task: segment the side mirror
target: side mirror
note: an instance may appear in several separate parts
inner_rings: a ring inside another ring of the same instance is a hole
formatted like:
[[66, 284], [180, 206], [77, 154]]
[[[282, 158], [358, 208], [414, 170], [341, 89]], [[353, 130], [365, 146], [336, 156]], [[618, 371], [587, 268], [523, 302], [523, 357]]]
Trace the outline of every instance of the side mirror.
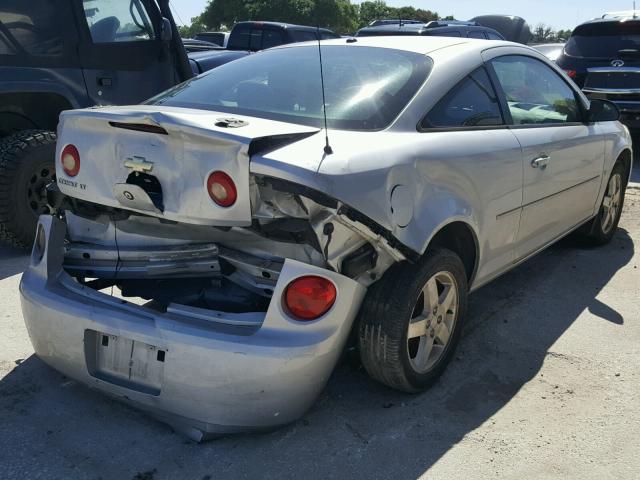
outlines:
[[171, 23], [168, 19], [163, 17], [161, 23], [160, 40], [164, 43], [169, 43], [173, 40], [173, 35]]
[[596, 99], [590, 100], [590, 107], [588, 113], [589, 122], [595, 122], [616, 121], [620, 119], [620, 112], [616, 104], [608, 100]]

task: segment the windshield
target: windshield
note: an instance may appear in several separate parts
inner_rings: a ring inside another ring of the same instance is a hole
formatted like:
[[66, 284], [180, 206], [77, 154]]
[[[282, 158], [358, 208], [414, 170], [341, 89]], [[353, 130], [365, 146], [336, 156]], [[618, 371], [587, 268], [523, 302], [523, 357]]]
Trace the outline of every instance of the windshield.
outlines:
[[[270, 119], [312, 126], [322, 127], [323, 107], [318, 48], [316, 44], [308, 46], [283, 48], [258, 53], [226, 64], [180, 85], [149, 100], [149, 104], [195, 108]], [[431, 68], [431, 61], [426, 56], [404, 51], [382, 48], [350, 46], [322, 46], [322, 53], [327, 117], [329, 128], [352, 130], [378, 130], [386, 127], [394, 120], [415, 94], [426, 78]]]
[[575, 30], [566, 45], [565, 50], [568, 55], [579, 57], [602, 58], [619, 58], [621, 50], [630, 50], [626, 53], [634, 54], [633, 50], [640, 50], [640, 22], [634, 21], [628, 21], [626, 22], [611, 22], [590, 24], [582, 25]]

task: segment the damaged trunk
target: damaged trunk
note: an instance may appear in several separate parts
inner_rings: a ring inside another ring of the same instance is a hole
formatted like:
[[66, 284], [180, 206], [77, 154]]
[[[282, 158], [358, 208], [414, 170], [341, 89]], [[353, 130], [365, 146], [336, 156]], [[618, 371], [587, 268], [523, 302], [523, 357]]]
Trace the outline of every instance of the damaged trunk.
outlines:
[[[276, 178], [256, 175], [250, 173], [250, 155], [281, 147], [318, 132], [312, 128], [250, 118], [241, 122], [216, 122], [217, 130], [210, 130], [216, 115], [187, 113], [178, 109], [160, 112], [110, 109], [108, 113], [99, 111], [63, 114], [64, 131], [73, 131], [73, 139], [61, 137], [60, 150], [72, 141], [81, 155], [79, 174], [71, 177], [59, 168], [58, 182], [61, 192], [50, 191], [50, 201], [66, 220], [68, 237], [65, 249], [64, 269], [81, 283], [98, 291], [116, 287], [124, 298], [138, 297], [150, 309], [201, 319], [210, 318], [217, 311], [236, 313], [266, 312], [285, 259], [291, 259], [342, 274], [366, 286], [377, 280], [392, 263], [404, 260], [410, 253], [389, 234], [354, 210], [320, 192]], [[246, 315], [238, 320], [239, 324], [256, 322]], [[211, 176], [223, 172], [222, 180], [211, 181]]]

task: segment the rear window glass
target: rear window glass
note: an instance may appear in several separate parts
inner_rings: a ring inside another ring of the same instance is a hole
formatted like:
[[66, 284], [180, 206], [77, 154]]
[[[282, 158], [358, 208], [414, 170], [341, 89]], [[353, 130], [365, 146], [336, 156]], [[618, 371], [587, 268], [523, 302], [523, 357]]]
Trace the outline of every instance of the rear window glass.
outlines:
[[55, 56], [62, 55], [63, 45], [61, 31], [54, 4], [48, 0], [0, 0], [0, 54], [16, 55], [23, 52], [33, 55], [48, 56]]
[[[617, 58], [625, 54], [640, 56], [640, 21], [627, 21], [625, 22], [612, 22], [588, 24], [577, 27], [565, 46], [565, 52], [569, 55], [579, 57], [602, 58]], [[620, 52], [625, 50], [628, 52]]]
[[[148, 101], [152, 104], [204, 109], [233, 114], [246, 115], [307, 125], [321, 127], [323, 119], [323, 108], [318, 51], [317, 45], [266, 51], [223, 65], [204, 75], [188, 81]], [[327, 118], [330, 128], [354, 130], [378, 130], [386, 127], [394, 120], [415, 94], [426, 78], [431, 68], [431, 61], [426, 56], [410, 52], [383, 48], [338, 46], [323, 46], [322, 51]]]
[[502, 125], [503, 121], [497, 96], [484, 68], [479, 68], [473, 72], [449, 92], [429, 113], [422, 122], [422, 128], [473, 127]]
[[313, 41], [317, 40], [317, 33], [310, 31], [296, 31], [294, 30], [289, 32], [294, 42], [298, 42]]

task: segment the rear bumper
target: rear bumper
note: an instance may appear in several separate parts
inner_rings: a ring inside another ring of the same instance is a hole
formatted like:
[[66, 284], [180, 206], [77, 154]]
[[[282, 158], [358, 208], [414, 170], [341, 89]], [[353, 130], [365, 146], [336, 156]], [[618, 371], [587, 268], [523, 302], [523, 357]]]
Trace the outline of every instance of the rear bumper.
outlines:
[[[295, 420], [309, 408], [324, 386], [336, 363], [365, 293], [364, 287], [342, 275], [299, 262], [286, 260], [267, 311], [259, 328], [236, 327], [214, 321], [196, 321], [165, 313], [159, 313], [92, 290], [77, 283], [62, 270], [65, 223], [52, 217], [40, 217], [48, 240], [43, 258], [34, 249], [31, 264], [24, 274], [20, 286], [23, 314], [34, 349], [41, 359], [67, 376], [147, 411], [198, 441], [211, 435], [273, 428]], [[92, 371], [91, 358], [100, 344], [87, 342], [88, 334], [96, 333], [138, 343], [166, 351], [161, 368], [155, 368], [157, 391], [147, 391], [122, 382], [113, 382]], [[305, 324], [291, 320], [284, 311], [280, 300], [285, 286], [296, 277], [309, 274], [323, 275], [334, 282], [339, 294], [331, 310], [321, 319]]]

